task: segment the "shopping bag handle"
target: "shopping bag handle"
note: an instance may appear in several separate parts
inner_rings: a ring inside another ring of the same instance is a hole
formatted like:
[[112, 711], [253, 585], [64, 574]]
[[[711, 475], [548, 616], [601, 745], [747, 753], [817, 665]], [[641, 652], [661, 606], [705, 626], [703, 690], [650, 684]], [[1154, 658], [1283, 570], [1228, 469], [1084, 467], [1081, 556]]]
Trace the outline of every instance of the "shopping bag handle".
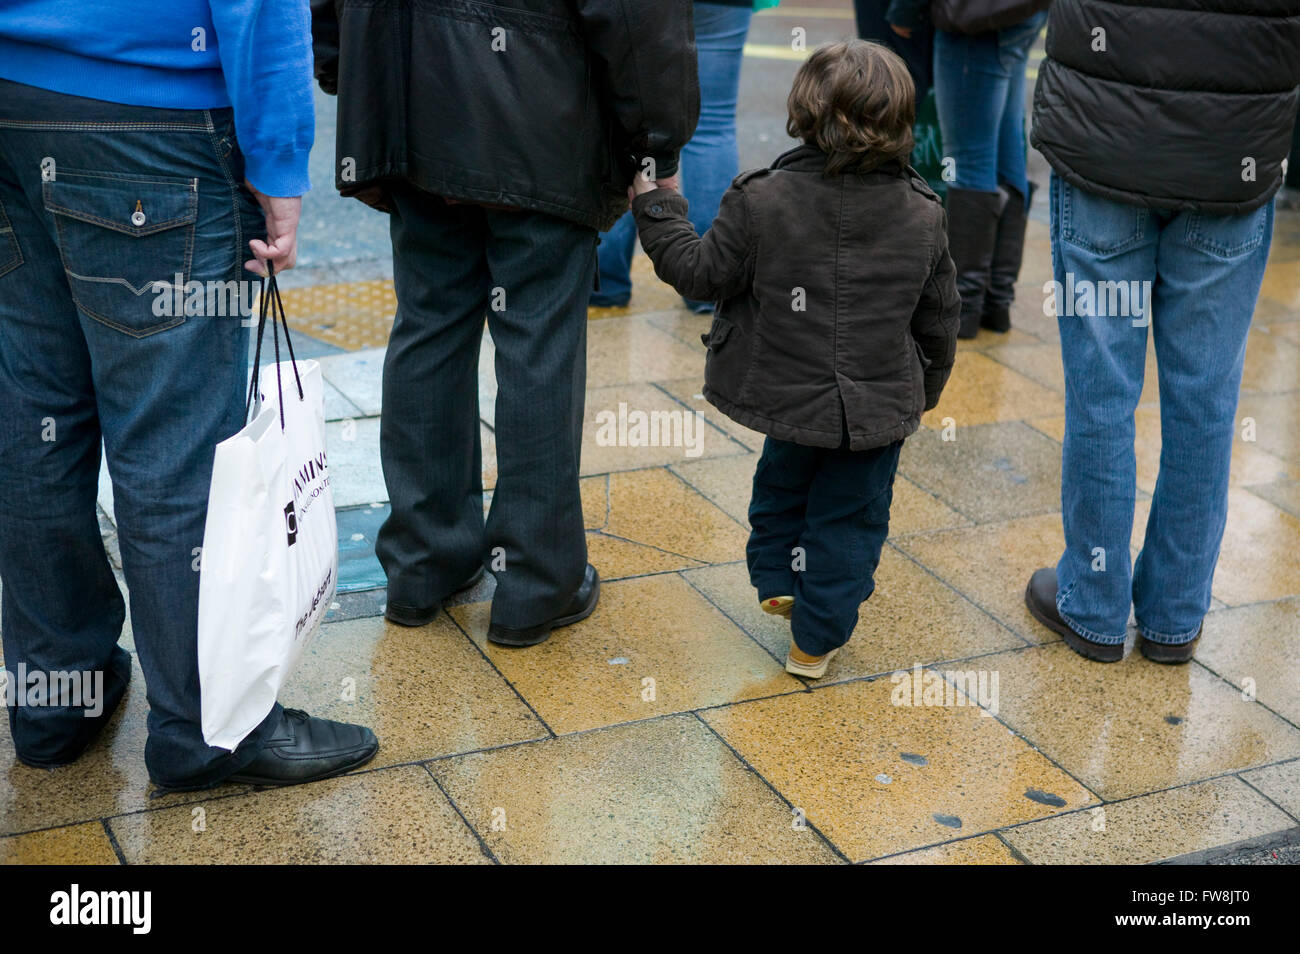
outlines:
[[265, 328], [269, 310], [273, 333], [281, 430], [285, 425], [283, 391], [280, 365], [279, 326], [283, 324], [285, 339], [298, 391], [299, 401], [305, 400], [304, 393], [293, 348], [287, 319], [272, 263], [267, 260], [266, 265], [268, 274], [261, 284], [259, 319], [253, 368], [248, 397], [246, 402], [245, 421], [246, 425], [260, 384], [260, 359]]

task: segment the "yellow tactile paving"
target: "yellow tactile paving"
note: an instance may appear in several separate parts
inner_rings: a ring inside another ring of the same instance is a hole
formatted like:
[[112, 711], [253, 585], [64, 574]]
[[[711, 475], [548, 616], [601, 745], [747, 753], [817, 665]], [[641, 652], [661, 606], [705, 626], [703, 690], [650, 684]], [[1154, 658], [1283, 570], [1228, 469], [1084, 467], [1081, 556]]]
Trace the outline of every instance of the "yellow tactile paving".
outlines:
[[316, 339], [349, 351], [386, 346], [397, 308], [392, 279], [355, 282], [330, 284], [283, 290], [282, 295], [286, 314], [293, 329], [302, 331]]

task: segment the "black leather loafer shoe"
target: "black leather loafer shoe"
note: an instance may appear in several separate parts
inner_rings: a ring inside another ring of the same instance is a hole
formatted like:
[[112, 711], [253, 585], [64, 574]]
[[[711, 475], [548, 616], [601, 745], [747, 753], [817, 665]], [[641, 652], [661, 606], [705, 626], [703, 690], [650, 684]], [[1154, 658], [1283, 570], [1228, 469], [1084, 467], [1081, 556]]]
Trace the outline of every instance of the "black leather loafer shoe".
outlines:
[[598, 604], [600, 581], [596, 569], [588, 563], [585, 571], [584, 580], [566, 608], [559, 616], [536, 626], [524, 628], [511, 628], [494, 624], [489, 626], [488, 639], [492, 642], [503, 646], [522, 647], [536, 645], [546, 640], [554, 629], [575, 623], [590, 616]]
[[253, 761], [224, 781], [265, 786], [285, 786], [317, 781], [345, 773], [368, 763], [378, 751], [378, 742], [373, 732], [366, 727], [312, 717], [302, 710], [284, 709], [281, 714], [281, 721], [266, 744]]
[[1031, 614], [1041, 623], [1060, 635], [1069, 647], [1077, 653], [1091, 660], [1101, 662], [1119, 662], [1124, 656], [1124, 643], [1112, 644], [1098, 643], [1085, 638], [1074, 631], [1060, 615], [1056, 603], [1058, 585], [1054, 568], [1042, 568], [1033, 573], [1026, 590], [1025, 603]]
[[399, 604], [389, 603], [385, 608], [385, 618], [391, 622], [408, 627], [420, 627], [431, 623], [441, 612], [446, 599], [474, 587], [484, 577], [484, 568], [480, 565], [469, 578], [454, 590], [452, 594], [428, 608], [415, 608]]
[[1154, 642], [1145, 638], [1139, 632], [1138, 645], [1143, 655], [1148, 659], [1157, 663], [1172, 665], [1185, 664], [1192, 659], [1203, 630], [1203, 625], [1192, 640], [1181, 644], [1167, 644]]

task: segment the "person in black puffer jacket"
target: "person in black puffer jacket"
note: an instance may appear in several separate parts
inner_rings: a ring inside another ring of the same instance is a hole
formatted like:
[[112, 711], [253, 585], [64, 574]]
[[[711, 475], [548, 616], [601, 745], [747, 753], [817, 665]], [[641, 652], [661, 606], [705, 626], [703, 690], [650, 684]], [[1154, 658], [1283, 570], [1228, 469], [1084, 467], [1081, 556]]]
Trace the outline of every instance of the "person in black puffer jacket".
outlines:
[[[696, 126], [699, 104], [691, 0], [498, 0], [494, 4], [435, 0], [317, 0], [313, 5], [317, 76], [323, 89], [339, 93], [337, 183], [340, 190], [390, 212], [397, 310], [384, 367], [380, 453], [393, 512], [380, 530], [375, 550], [388, 577], [387, 618], [402, 625], [420, 626], [437, 617], [444, 599], [491, 568], [497, 580], [488, 639], [511, 646], [532, 645], [594, 611], [600, 584], [588, 557], [578, 479], [585, 392], [587, 306], [595, 274], [597, 236], [627, 209], [626, 190], [635, 171], [649, 160], [661, 181], [675, 184], [678, 152]], [[485, 316], [495, 345], [498, 481], [484, 526], [477, 368]]]
[[[1122, 659], [1130, 607], [1136, 620], [1142, 653], [1158, 663], [1181, 663], [1191, 659], [1201, 633], [1228, 511], [1228, 476], [1247, 338], [1273, 230], [1273, 196], [1280, 187], [1300, 95], [1300, 5], [1293, 0], [1161, 0], [1157, 3], [1054, 0], [1049, 21], [1046, 56], [1035, 93], [1032, 141], [1052, 165], [1051, 210], [1054, 280], [1043, 289], [1055, 301], [1067, 387], [1061, 495], [1066, 548], [1056, 567], [1034, 572], [1025, 595], [1031, 612], [1087, 658], [1108, 662]], [[1152, 331], [1159, 373], [1161, 459], [1141, 554], [1129, 560], [1135, 504], [1135, 412], [1142, 393], [1148, 328]], [[1260, 420], [1248, 427], [1286, 428], [1286, 420]]]

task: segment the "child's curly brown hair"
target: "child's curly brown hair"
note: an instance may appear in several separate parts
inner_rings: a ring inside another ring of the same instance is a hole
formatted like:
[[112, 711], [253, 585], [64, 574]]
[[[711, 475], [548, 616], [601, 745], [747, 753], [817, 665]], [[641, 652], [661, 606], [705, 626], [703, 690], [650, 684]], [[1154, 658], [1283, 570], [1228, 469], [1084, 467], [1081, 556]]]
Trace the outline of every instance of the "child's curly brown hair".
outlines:
[[826, 44], [815, 50], [798, 71], [788, 101], [787, 133], [827, 153], [826, 175], [867, 171], [894, 158], [905, 163], [914, 145], [915, 86], [902, 59], [882, 45], [860, 40]]

